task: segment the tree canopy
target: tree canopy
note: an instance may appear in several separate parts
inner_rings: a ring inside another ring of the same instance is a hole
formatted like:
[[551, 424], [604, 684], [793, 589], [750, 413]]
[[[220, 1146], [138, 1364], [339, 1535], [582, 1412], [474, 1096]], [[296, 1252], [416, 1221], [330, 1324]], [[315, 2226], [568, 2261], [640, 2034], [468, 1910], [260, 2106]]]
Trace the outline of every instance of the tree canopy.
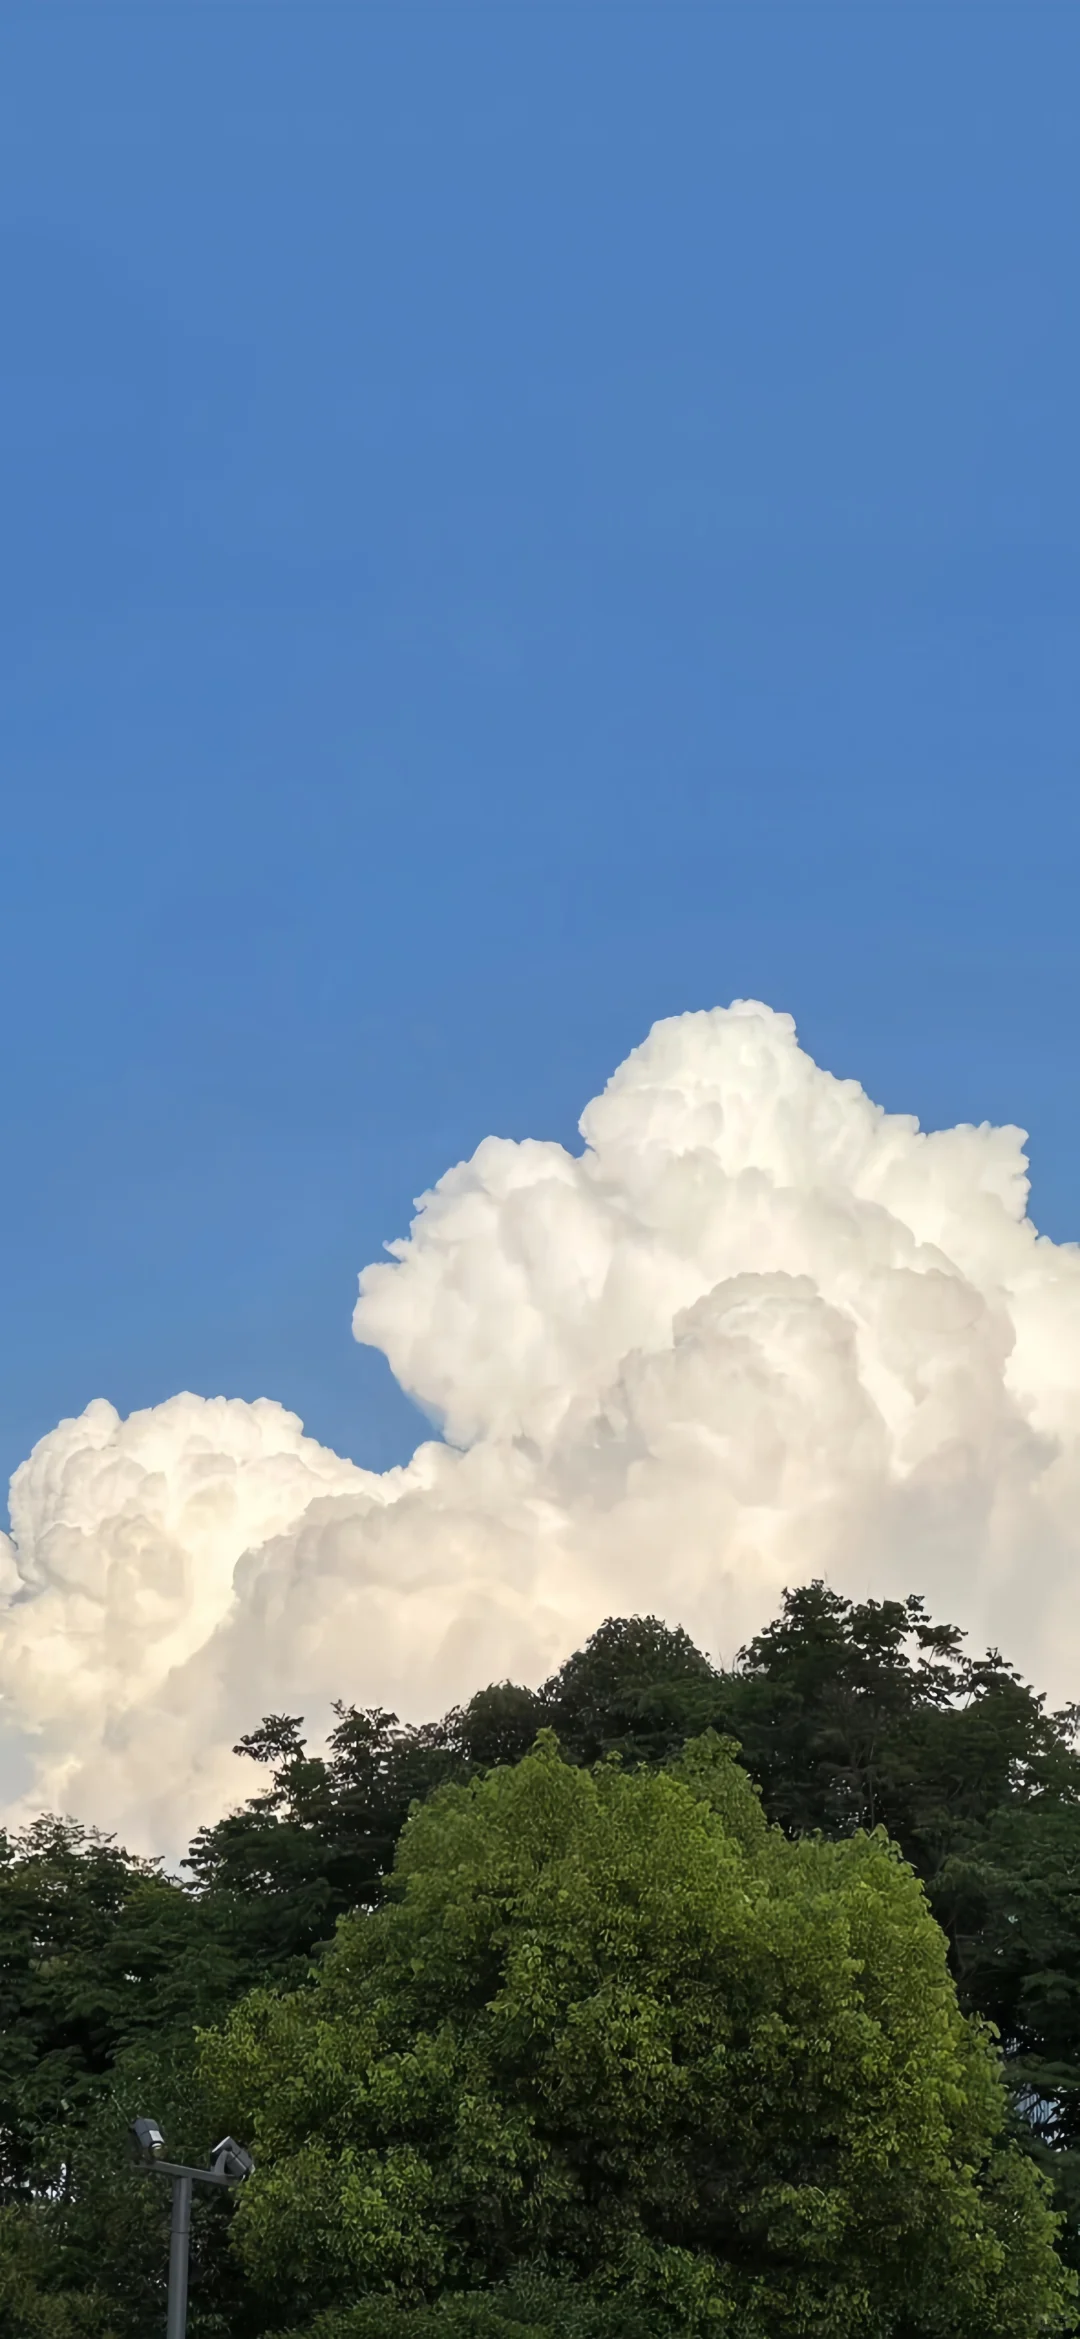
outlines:
[[410, 1819], [399, 1845], [395, 1896], [375, 1914], [347, 1919], [308, 1991], [248, 1998], [202, 2052], [224, 2118], [252, 2136], [258, 2167], [237, 2211], [237, 2239], [254, 2286], [301, 2314], [375, 2290], [413, 2302], [541, 2265], [637, 2303], [659, 2331], [727, 2330], [743, 2339], [995, 2331], [1001, 2339], [1052, 2328], [1066, 2301], [1051, 2219], [1033, 2167], [1005, 2137], [1005, 2095], [986, 2037], [960, 2015], [940, 1935], [914, 1877], [881, 1836], [792, 1842], [770, 1827], [732, 1749], [712, 1735], [692, 1743], [676, 1770], [575, 1769], [549, 1735], [519, 1764], [437, 1793]]
[[[413, 1727], [384, 1712], [339, 1705], [322, 1748], [311, 1748], [298, 1715], [269, 1716], [240, 1743], [265, 1776], [247, 1804], [200, 1831], [180, 1877], [54, 1815], [0, 1839], [0, 2331], [14, 2339], [142, 2339], [163, 2315], [165, 2199], [128, 2172], [123, 2128], [134, 2111], [155, 2110], [180, 2154], [199, 2159], [217, 2114], [198, 2069], [196, 2037], [250, 1997], [299, 2022], [345, 1969], [343, 1941], [399, 1921], [422, 1828], [482, 1799], [486, 1774], [527, 1775], [538, 1731], [557, 1733], [559, 1779], [601, 1765], [590, 1794], [673, 1779], [688, 1793], [689, 1743], [711, 1731], [738, 1743], [723, 1775], [755, 1784], [773, 1864], [789, 1853], [804, 1862], [856, 1859], [867, 1832], [882, 1828], [917, 1875], [941, 1932], [960, 2013], [993, 2024], [1009, 2093], [1008, 2134], [1050, 2179], [1065, 2220], [1058, 2255], [1080, 2264], [1080, 1775], [1072, 1711], [1055, 1716], [996, 1652], [968, 1657], [960, 1633], [931, 1619], [920, 1601], [851, 1603], [817, 1584], [786, 1594], [781, 1613], [724, 1672], [682, 1633], [652, 1618], [611, 1619], [539, 1689], [496, 1682], [441, 1720]], [[485, 2265], [477, 2291], [464, 2259], [443, 2298], [380, 2294], [386, 2333], [417, 2339], [453, 2332], [561, 2328], [587, 2339], [638, 2339], [630, 2293], [604, 2304], [567, 2261], [554, 2271]], [[229, 2203], [196, 2203], [191, 2339], [257, 2339], [282, 2326], [283, 2304], [259, 2290], [229, 2242]], [[325, 2298], [320, 2339], [366, 2339], [364, 2299]]]

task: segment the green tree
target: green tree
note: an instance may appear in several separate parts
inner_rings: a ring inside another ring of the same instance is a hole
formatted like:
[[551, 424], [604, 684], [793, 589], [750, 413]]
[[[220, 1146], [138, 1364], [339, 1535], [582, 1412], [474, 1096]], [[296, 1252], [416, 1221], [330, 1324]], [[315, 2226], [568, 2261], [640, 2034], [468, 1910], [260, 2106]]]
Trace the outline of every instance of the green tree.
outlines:
[[730, 2332], [733, 2339], [901, 2339], [992, 2331], [1001, 2339], [1068, 2327], [1067, 2290], [1038, 2173], [1004, 2138], [1005, 2098], [990, 2044], [959, 2011], [938, 1932], [915, 1879], [880, 1836], [792, 1843], [770, 1827], [731, 1749], [713, 1737], [690, 1746], [677, 1771], [572, 1768], [549, 1737], [519, 1765], [435, 1794], [412, 1816], [400, 1843], [393, 1899], [375, 1913], [345, 1919], [311, 1986], [284, 1998], [256, 1993], [204, 2047], [204, 2073], [224, 2119], [252, 2137], [259, 2165], [238, 2209], [235, 2231], [254, 2285], [297, 2319], [380, 2292], [407, 2304], [500, 2281], [535, 2264], [640, 2310], [657, 2330]]
[[285, 1981], [301, 1979], [312, 1954], [332, 1936], [338, 1917], [355, 1908], [377, 1906], [393, 1864], [397, 1841], [413, 1804], [439, 1785], [521, 1757], [544, 1719], [543, 1695], [507, 1682], [492, 1685], [436, 1723], [403, 1726], [392, 1712], [336, 1704], [324, 1755], [310, 1753], [299, 1716], [270, 1715], [235, 1748], [270, 1771], [270, 1784], [245, 1804], [197, 1834], [184, 1861], [209, 1926], [252, 1980], [261, 1975]]
[[271, 1772], [267, 1788], [195, 1837], [184, 1864], [213, 1926], [254, 1979], [258, 1975], [300, 1979], [315, 1947], [332, 1935], [339, 1914], [378, 1902], [410, 1804], [447, 1778], [467, 1774], [467, 1757], [452, 1723], [403, 1728], [394, 1714], [377, 1709], [361, 1710], [338, 1703], [324, 1756], [310, 1754], [297, 1716], [270, 1715], [236, 1747]]
[[381, 2296], [368, 2298], [346, 2309], [323, 2312], [302, 2331], [285, 2335], [285, 2339], [546, 2339], [553, 2332], [561, 2339], [653, 2339], [660, 2326], [631, 2303], [600, 2299], [585, 2285], [529, 2273], [512, 2281], [472, 2293], [447, 2294], [432, 2305], [410, 2306]]
[[994, 1650], [979, 1659], [966, 1656], [958, 1628], [932, 1623], [921, 1600], [854, 1603], [817, 1582], [784, 1594], [781, 1615], [741, 1651], [737, 1670], [725, 1681], [725, 1710], [770, 1813], [789, 1833], [843, 1833], [881, 1823], [929, 1878], [1004, 1803], [1051, 1793], [1080, 1793], [1080, 1764], [1071, 1746], [1073, 1715], [1054, 1715]]
[[[168, 2212], [167, 2188], [135, 2175], [125, 2137], [128, 2119], [148, 2108], [165, 2119], [171, 2146], [197, 2160], [212, 2140], [194, 2072], [194, 2025], [215, 2019], [265, 1967], [238, 1960], [212, 1907], [157, 1868], [75, 1822], [43, 1819], [19, 1833], [0, 1836], [0, 2201], [0, 2331], [5, 2339], [138, 2339], [163, 2322]], [[227, 2211], [216, 2199], [196, 2204], [192, 2329], [214, 2339], [241, 2332], [238, 2270], [226, 2245]]]
[[969, 1658], [956, 1628], [931, 1622], [921, 1601], [852, 1603], [817, 1583], [785, 1594], [781, 1615], [750, 1643], [725, 1685], [725, 1712], [770, 1813], [789, 1832], [840, 1835], [881, 1822], [919, 1873], [946, 1937], [962, 2005], [996, 2026], [1022, 2130], [1050, 2174], [1069, 2217], [1064, 2246], [1080, 2262], [1080, 1759], [1075, 1746], [1076, 1710], [1053, 1713], [996, 1651]]
[[1013, 1798], [991, 1814], [976, 1840], [950, 1858], [934, 1883], [934, 1900], [951, 1913], [957, 1947], [962, 1998], [992, 2021], [1002, 2042], [1019, 2125], [1052, 2181], [1067, 2218], [1063, 2245], [1072, 2263], [1080, 2262], [1080, 1800], [1048, 1793], [1042, 1797]]
[[310, 1753], [299, 1716], [270, 1715], [236, 1747], [271, 1773], [266, 1789], [196, 1836], [185, 1863], [218, 1933], [249, 1972], [298, 1979], [314, 1950], [331, 1936], [340, 1914], [379, 1904], [409, 1810], [436, 1786], [521, 1759], [543, 1725], [554, 1726], [570, 1758], [587, 1764], [614, 1750], [637, 1762], [664, 1762], [687, 1738], [723, 1721], [729, 1701], [726, 1681], [681, 1631], [648, 1617], [610, 1620], [537, 1691], [506, 1681], [490, 1685], [436, 1723], [409, 1727], [382, 1709], [361, 1710], [338, 1703], [324, 1756]]
[[238, 1966], [192, 1897], [153, 1863], [129, 1855], [109, 1838], [71, 1822], [44, 1818], [17, 1834], [0, 1834], [0, 2200], [11, 2202], [54, 2193], [64, 2180], [74, 2143], [110, 2083], [117, 2057], [136, 2042], [152, 2039], [159, 2050], [181, 2037], [189, 2040], [196, 2022], [209, 2020], [254, 1977]]
[[6, 2339], [111, 2339], [106, 2301], [92, 2289], [77, 2294], [58, 2291], [55, 2284], [55, 2257], [49, 2219], [41, 2214], [9, 2209], [0, 2210], [0, 2330]]
[[729, 1684], [681, 1628], [671, 1628], [654, 1616], [608, 1619], [546, 1683], [535, 1701], [534, 1736], [541, 1723], [553, 1727], [568, 1758], [588, 1765], [615, 1751], [632, 1762], [664, 1763], [690, 1738], [727, 1723], [731, 1701]]

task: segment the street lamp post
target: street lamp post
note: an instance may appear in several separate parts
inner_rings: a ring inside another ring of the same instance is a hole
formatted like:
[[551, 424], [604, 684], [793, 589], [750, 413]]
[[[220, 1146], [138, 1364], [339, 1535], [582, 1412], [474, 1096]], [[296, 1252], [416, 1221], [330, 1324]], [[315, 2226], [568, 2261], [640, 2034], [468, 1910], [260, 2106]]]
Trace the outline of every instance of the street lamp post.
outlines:
[[145, 2172], [166, 2177], [172, 2184], [170, 2248], [166, 2339], [186, 2339], [189, 2256], [192, 2194], [194, 2182], [230, 2187], [242, 2182], [253, 2170], [251, 2155], [231, 2137], [226, 2137], [212, 2151], [209, 2168], [201, 2169], [163, 2159], [164, 2137], [157, 2122], [145, 2117], [132, 2122], [132, 2133]]

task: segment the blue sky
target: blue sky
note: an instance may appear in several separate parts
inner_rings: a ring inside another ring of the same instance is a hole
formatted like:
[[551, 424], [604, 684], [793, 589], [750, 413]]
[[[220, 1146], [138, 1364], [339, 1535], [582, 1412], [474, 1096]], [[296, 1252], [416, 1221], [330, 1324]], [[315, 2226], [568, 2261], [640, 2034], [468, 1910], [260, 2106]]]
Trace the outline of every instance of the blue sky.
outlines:
[[410, 1450], [417, 1418], [348, 1328], [357, 1269], [408, 1222], [412, 1197], [488, 1132], [572, 1138], [579, 1108], [656, 1016], [749, 993], [791, 1010], [817, 1059], [928, 1123], [1011, 1118], [1033, 1132], [1036, 1217], [1056, 1237], [1079, 1234], [1077, 1054], [1077, 267], [1079, 15], [1070, 5], [549, 6], [95, 4], [0, 13], [0, 168], [4, 969], [0, 1465], [98, 1393], [127, 1411], [181, 1389], [281, 1397], [326, 1441], [378, 1465]]

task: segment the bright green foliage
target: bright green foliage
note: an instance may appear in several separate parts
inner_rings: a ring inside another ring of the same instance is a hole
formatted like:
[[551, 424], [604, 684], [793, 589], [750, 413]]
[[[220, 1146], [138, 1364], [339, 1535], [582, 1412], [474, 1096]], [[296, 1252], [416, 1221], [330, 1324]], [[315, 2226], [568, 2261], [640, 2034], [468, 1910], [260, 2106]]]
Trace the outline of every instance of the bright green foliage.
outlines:
[[288, 1997], [254, 1996], [204, 2048], [205, 2074], [225, 2122], [251, 2138], [259, 2162], [235, 2224], [253, 2283], [297, 2320], [379, 2291], [416, 2303], [540, 2265], [639, 2307], [656, 2331], [730, 2333], [733, 2339], [909, 2339], [992, 2332], [1002, 2339], [1068, 2327], [1050, 2217], [1033, 2167], [1002, 2140], [1004, 2097], [989, 2044], [959, 2013], [940, 1936], [914, 1878], [880, 1837], [792, 1843], [766, 1826], [754, 1791], [722, 1741], [694, 1745], [677, 1772], [573, 1769], [549, 1738], [516, 1767], [436, 1794], [411, 1818], [398, 1851], [398, 1897], [375, 1914], [346, 1919], [311, 1988]]

